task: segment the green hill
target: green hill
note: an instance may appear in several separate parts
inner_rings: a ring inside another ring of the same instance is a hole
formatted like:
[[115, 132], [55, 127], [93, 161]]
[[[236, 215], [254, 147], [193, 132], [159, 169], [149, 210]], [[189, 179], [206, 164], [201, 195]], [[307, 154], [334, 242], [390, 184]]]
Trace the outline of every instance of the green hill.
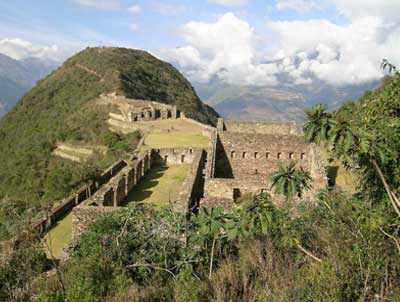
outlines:
[[[202, 103], [187, 80], [171, 65], [161, 61], [143, 51], [119, 48], [88, 48], [68, 60], [59, 68], [38, 83], [35, 87], [22, 97], [15, 107], [0, 121], [0, 199], [15, 203], [12, 207], [24, 211], [34, 205], [41, 205], [45, 202], [51, 203], [67, 194], [113, 161], [134, 148], [138, 140], [138, 133], [126, 136], [117, 135], [109, 131], [106, 122], [108, 110], [95, 105], [95, 100], [100, 94], [114, 92], [132, 98], [152, 100], [175, 105], [189, 117], [210, 124], [214, 123], [217, 115], [214, 111]], [[51, 154], [59, 141], [88, 145], [102, 145], [110, 147], [107, 155], [97, 154], [92, 161], [85, 164], [78, 164], [57, 158]]]

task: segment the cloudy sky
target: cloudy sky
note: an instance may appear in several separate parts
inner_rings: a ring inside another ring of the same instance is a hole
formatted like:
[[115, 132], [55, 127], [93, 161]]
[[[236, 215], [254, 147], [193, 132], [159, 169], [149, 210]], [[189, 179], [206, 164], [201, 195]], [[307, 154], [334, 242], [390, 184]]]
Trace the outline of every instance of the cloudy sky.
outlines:
[[381, 78], [380, 63], [384, 57], [400, 67], [400, 16], [400, 0], [103, 0], [0, 0], [0, 52], [17, 59], [34, 56], [61, 61], [87, 46], [120, 46], [145, 49], [157, 56], [178, 66], [191, 80], [206, 82], [214, 76], [225, 82], [237, 84], [274, 85], [279, 84], [279, 75], [283, 73], [295, 84], [307, 84], [317, 79], [339, 87], [343, 85], [363, 83]]

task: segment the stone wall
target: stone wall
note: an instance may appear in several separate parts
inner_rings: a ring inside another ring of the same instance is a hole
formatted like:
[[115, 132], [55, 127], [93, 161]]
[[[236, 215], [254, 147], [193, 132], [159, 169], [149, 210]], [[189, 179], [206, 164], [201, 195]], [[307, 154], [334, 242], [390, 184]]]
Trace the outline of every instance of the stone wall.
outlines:
[[203, 173], [206, 157], [206, 152], [201, 149], [197, 149], [190, 168], [181, 187], [181, 192], [180, 190], [178, 201], [175, 206], [175, 210], [183, 212], [188, 211], [194, 209], [198, 205], [200, 200], [203, 196], [204, 192], [204, 177]]
[[228, 120], [223, 120], [223, 127], [224, 131], [234, 132], [239, 133], [257, 133], [262, 134], [285, 135], [300, 135], [301, 131], [296, 123], [283, 123], [279, 122], [273, 123], [251, 122], [236, 121]]
[[107, 182], [114, 176], [122, 170], [122, 168], [126, 166], [127, 165], [125, 161], [123, 160], [119, 160], [113, 164], [102, 173], [100, 183], [99, 181], [99, 185], [101, 185]]
[[105, 184], [89, 199], [85, 201], [84, 205], [92, 205], [110, 207], [117, 207], [121, 205], [131, 190], [151, 168], [153, 164], [152, 157], [153, 150], [150, 150], [139, 155], [134, 161], [129, 163]]
[[91, 183], [82, 187], [68, 197], [62, 200], [54, 206], [52, 210], [44, 217], [36, 221], [30, 226], [28, 230], [22, 232], [16, 235], [10, 242], [17, 244], [22, 241], [31, 240], [38, 235], [39, 237], [44, 235], [46, 231], [54, 225], [61, 219], [67, 215], [80, 204], [89, 199], [98, 189], [101, 184], [110, 180], [114, 176], [121, 171], [126, 164], [123, 160], [118, 161], [108, 168], [102, 173], [100, 183]]
[[210, 179], [214, 178], [215, 167], [216, 153], [218, 137], [218, 133], [215, 129], [212, 133], [210, 142], [207, 151], [207, 161], [205, 169], [206, 169], [205, 174], [206, 175], [206, 179]]
[[197, 153], [203, 149], [197, 148], [164, 148], [160, 149], [154, 149], [152, 154], [154, 162], [159, 165], [173, 165], [188, 164], [192, 164], [195, 158]]
[[128, 208], [118, 207], [101, 207], [95, 206], [81, 205], [81, 206], [74, 208], [72, 218], [72, 226], [73, 224], [72, 233], [72, 238], [75, 242], [87, 228], [99, 218], [103, 215], [109, 214], [111, 213], [115, 213], [119, 211], [124, 211]]
[[[254, 177], [245, 181], [237, 179], [231, 179], [215, 178], [207, 181], [205, 188], [205, 197], [211, 198], [210, 197], [226, 199], [234, 200], [242, 196], [247, 193], [254, 193], [256, 194], [268, 188], [268, 179], [264, 178], [256, 178]], [[234, 192], [236, 188], [238, 191]]]
[[75, 241], [79, 236], [89, 225], [95, 221], [97, 217], [103, 214], [113, 212], [119, 209], [125, 209], [121, 206], [132, 189], [144, 176], [151, 168], [156, 163], [152, 161], [154, 150], [150, 150], [141, 154], [133, 161], [129, 163], [114, 176], [105, 184], [97, 190], [95, 194], [73, 209], [72, 213], [73, 235]]
[[185, 117], [185, 116], [182, 112], [181, 115], [181, 119], [193, 124], [202, 128], [203, 129], [202, 134], [203, 136], [212, 137], [212, 133], [214, 132], [215, 128], [209, 125], [204, 124], [198, 121], [194, 120], [190, 118]]
[[254, 134], [225, 132], [220, 132], [217, 148], [217, 157], [215, 165], [215, 177], [242, 179], [245, 180], [252, 176], [265, 178], [269, 176], [278, 169], [280, 163], [286, 165], [293, 160], [297, 161], [299, 166], [302, 166], [305, 170], [310, 170], [310, 147], [298, 136], [280, 136], [252, 133]]

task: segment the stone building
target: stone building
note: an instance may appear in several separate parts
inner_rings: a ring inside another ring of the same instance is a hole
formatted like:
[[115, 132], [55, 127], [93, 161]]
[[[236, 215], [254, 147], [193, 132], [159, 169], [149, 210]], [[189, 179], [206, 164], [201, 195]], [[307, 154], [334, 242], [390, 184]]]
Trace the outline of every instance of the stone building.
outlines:
[[207, 207], [219, 205], [230, 207], [238, 198], [247, 193], [255, 194], [270, 189], [270, 175], [278, 170], [280, 164], [286, 165], [295, 160], [298, 166], [309, 172], [313, 179], [313, 190], [304, 196], [309, 199], [321, 188], [326, 186], [327, 180], [319, 150], [316, 146], [305, 143], [298, 126], [294, 123], [254, 123], [219, 120], [216, 129], [205, 125], [211, 138], [208, 150], [193, 148], [181, 148], [151, 149], [125, 162], [125, 166], [92, 196], [73, 209], [73, 229], [74, 237], [78, 237], [83, 230], [102, 213], [107, 213], [124, 209], [122, 205], [132, 188], [140, 182], [143, 176], [155, 166], [168, 165], [190, 164], [191, 168], [186, 177], [174, 207], [178, 211], [189, 211], [197, 207]]
[[180, 117], [181, 113], [174, 104], [172, 105], [146, 100], [131, 99], [124, 96], [117, 95], [116, 92], [108, 94], [102, 94], [100, 97], [101, 100], [113, 105], [117, 106], [119, 113], [114, 112], [110, 112], [110, 116], [115, 119], [128, 122], [151, 121], [163, 119], [176, 119]]
[[306, 144], [297, 125], [293, 123], [251, 123], [230, 121], [226, 122], [219, 118], [217, 128], [208, 151], [208, 160], [206, 169], [205, 194], [202, 205], [226, 204], [235, 200], [246, 193], [256, 193], [270, 189], [269, 177], [278, 170], [280, 163], [286, 165], [295, 160], [298, 166], [310, 172], [314, 180], [313, 189], [309, 196], [326, 185], [326, 178], [324, 169], [318, 149], [313, 145]]
[[165, 105], [160, 103], [154, 104], [157, 102], [149, 102], [146, 104], [142, 104], [142, 107], [138, 104], [130, 105], [128, 110], [128, 121], [130, 122], [145, 121], [149, 121], [163, 119], [174, 119], [179, 118], [180, 114], [176, 107], [176, 106]]

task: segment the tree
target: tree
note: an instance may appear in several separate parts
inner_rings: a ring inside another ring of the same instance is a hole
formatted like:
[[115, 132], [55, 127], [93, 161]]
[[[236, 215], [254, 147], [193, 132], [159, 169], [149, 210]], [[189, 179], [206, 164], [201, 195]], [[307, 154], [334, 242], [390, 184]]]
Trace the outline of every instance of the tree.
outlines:
[[333, 127], [335, 122], [333, 118], [331, 113], [326, 112], [327, 106], [320, 104], [310, 109], [305, 111], [307, 118], [303, 128], [304, 129], [306, 141], [309, 143], [314, 142], [318, 144], [326, 141], [329, 137], [329, 130]]
[[394, 66], [384, 60], [381, 67], [395, 73], [395, 76], [383, 83], [382, 87], [367, 95], [356, 104], [349, 101], [333, 113], [325, 113], [326, 106], [318, 105], [307, 111], [307, 120], [304, 125], [306, 140], [311, 143], [325, 143], [333, 157], [341, 161], [346, 167], [356, 169], [359, 173], [363, 191], [366, 196], [371, 199], [385, 191], [396, 213], [400, 216], [400, 201], [396, 193], [399, 184], [398, 159], [398, 152], [400, 144], [400, 138], [397, 134], [400, 128], [399, 119], [400, 108], [399, 97], [400, 78]]
[[308, 190], [312, 188], [310, 183], [312, 179], [309, 172], [305, 171], [303, 168], [297, 169], [295, 161], [291, 161], [289, 165], [285, 167], [281, 162], [278, 171], [274, 173], [271, 177], [271, 183], [272, 181], [271, 189], [274, 188], [277, 194], [281, 194], [285, 196], [287, 202], [295, 196], [301, 198], [303, 194], [304, 190]]
[[388, 70], [389, 74], [393, 74], [391, 73], [397, 74], [398, 72], [396, 66], [390, 63], [387, 59], [383, 59], [381, 64], [381, 68], [384, 70]]

